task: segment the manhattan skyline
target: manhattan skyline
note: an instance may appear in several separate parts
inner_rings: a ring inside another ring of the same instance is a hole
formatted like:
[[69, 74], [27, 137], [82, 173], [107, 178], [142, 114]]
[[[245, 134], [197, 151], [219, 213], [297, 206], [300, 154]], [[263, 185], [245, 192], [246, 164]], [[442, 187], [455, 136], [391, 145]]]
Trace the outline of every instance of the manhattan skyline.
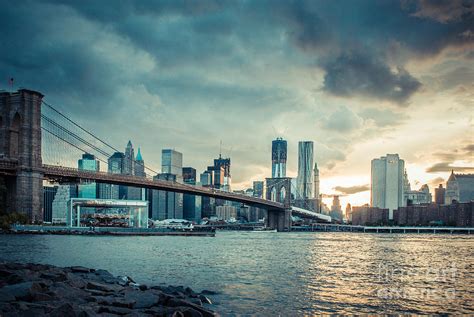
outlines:
[[0, 25], [4, 31], [0, 61], [3, 79], [0, 89], [9, 90], [8, 79], [14, 77], [14, 85], [42, 91], [46, 100], [121, 148], [130, 140], [141, 149], [149, 166], [159, 171], [162, 148], [174, 148], [183, 153], [183, 164], [201, 171], [219, 154], [219, 141], [223, 142], [222, 155], [232, 157], [233, 189], [247, 189], [254, 182], [271, 176], [271, 142], [279, 136], [288, 141], [287, 176], [296, 178], [298, 159], [297, 141], [310, 140], [314, 142], [315, 161], [319, 165], [321, 193], [348, 194], [340, 202], [358, 205], [370, 202], [370, 160], [395, 152], [405, 160], [409, 180], [415, 190], [427, 182], [431, 190], [447, 180], [451, 169], [466, 173], [474, 170], [474, 124], [472, 119], [474, 78], [473, 6], [465, 1], [452, 1], [435, 5], [430, 1], [344, 2], [235, 2], [201, 1], [197, 7], [178, 1], [150, 5], [124, 2], [113, 7], [106, 3], [84, 6], [58, 1], [6, 2], [0, 15]]

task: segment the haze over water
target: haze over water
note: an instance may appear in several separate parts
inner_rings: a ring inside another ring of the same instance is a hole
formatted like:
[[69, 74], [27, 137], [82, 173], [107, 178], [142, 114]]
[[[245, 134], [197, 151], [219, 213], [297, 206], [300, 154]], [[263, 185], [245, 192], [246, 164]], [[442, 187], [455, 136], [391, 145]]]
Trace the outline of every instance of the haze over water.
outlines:
[[210, 296], [215, 305], [214, 309], [223, 314], [277, 314], [286, 315], [324, 313], [474, 313], [474, 262], [473, 258], [474, 240], [471, 236], [458, 235], [338, 233], [287, 233], [281, 234], [242, 232], [218, 232], [216, 238], [190, 237], [104, 237], [37, 235], [0, 235], [0, 260], [47, 263], [62, 266], [80, 265], [108, 270], [115, 275], [129, 275], [139, 283], [152, 284], [160, 283], [189, 286], [197, 291], [204, 289], [218, 291], [218, 295]]

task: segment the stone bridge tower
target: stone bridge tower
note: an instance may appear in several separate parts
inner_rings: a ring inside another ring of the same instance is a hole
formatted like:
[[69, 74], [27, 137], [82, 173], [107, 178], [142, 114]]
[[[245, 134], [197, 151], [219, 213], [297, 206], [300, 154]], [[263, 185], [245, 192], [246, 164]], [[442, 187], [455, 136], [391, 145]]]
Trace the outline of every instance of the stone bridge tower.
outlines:
[[284, 211], [278, 210], [268, 210], [265, 225], [268, 227], [277, 229], [279, 231], [289, 231], [291, 228], [291, 178], [287, 177], [282, 177], [280, 178], [266, 178], [266, 199], [282, 203], [284, 204], [285, 209]]
[[16, 168], [10, 176], [6, 176], [7, 196], [7, 212], [18, 212], [28, 215], [32, 222], [43, 222], [43, 182], [41, 140], [41, 104], [43, 96], [41, 93], [25, 89], [21, 89], [16, 92], [0, 92], [0, 161], [10, 166], [14, 165]]

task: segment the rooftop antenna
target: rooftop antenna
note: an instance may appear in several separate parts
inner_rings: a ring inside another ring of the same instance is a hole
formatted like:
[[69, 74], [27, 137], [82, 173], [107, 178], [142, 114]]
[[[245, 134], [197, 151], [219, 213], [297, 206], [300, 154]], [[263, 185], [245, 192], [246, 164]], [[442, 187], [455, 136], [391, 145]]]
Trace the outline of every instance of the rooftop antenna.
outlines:
[[220, 147], [219, 154], [219, 158], [221, 158], [222, 150], [222, 140], [220, 140]]

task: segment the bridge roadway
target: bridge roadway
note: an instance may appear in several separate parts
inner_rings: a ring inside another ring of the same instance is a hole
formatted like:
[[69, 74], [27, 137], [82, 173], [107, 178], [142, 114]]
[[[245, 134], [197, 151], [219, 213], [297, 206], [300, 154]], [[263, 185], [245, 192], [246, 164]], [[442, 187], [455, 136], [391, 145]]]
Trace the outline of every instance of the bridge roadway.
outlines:
[[53, 181], [64, 182], [78, 182], [82, 180], [97, 181], [95, 182], [138, 187], [175, 192], [186, 194], [191, 194], [210, 197], [218, 199], [233, 201], [260, 208], [276, 211], [285, 211], [285, 206], [281, 203], [255, 197], [232, 193], [209, 188], [201, 187], [164, 180], [152, 180], [145, 177], [140, 177], [136, 176], [81, 170], [73, 168], [43, 164], [43, 172], [45, 178]]

